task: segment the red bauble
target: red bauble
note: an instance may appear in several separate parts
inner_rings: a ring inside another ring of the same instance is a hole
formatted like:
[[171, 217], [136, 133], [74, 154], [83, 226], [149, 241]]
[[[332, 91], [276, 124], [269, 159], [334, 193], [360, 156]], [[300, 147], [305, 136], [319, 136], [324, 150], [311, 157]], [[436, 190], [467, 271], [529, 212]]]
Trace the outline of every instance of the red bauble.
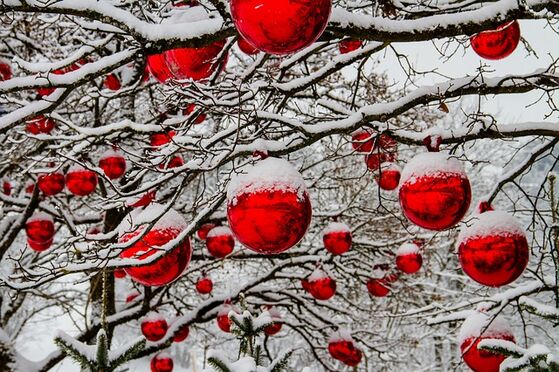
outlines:
[[173, 342], [174, 342], [178, 343], [183, 341], [188, 337], [189, 333], [189, 327], [186, 323], [185, 325], [181, 326], [175, 333], [173, 337]]
[[520, 29], [519, 24], [516, 20], [500, 25], [494, 30], [483, 31], [475, 35], [470, 38], [472, 48], [480, 57], [491, 60], [497, 60], [505, 58], [514, 52], [520, 40]]
[[96, 173], [81, 166], [72, 166], [68, 171], [66, 175], [66, 185], [68, 190], [73, 194], [77, 196], [85, 196], [90, 194], [94, 192], [97, 186], [98, 178]]
[[124, 269], [115, 269], [113, 273], [114, 277], [118, 279], [121, 279], [126, 277], [126, 273]]
[[370, 153], [374, 147], [375, 141], [373, 134], [368, 130], [363, 129], [359, 129], [352, 133], [352, 147], [354, 151], [362, 153]]
[[351, 232], [347, 225], [343, 223], [339, 222], [331, 222], [326, 228], [323, 232], [323, 242], [326, 249], [331, 253], [335, 255], [339, 255], [344, 253], [348, 251], [351, 247], [352, 243], [352, 237]]
[[498, 317], [489, 324], [491, 320], [485, 313], [476, 312], [468, 317], [464, 322], [461, 328], [459, 338], [459, 342], [463, 360], [474, 372], [499, 372], [501, 364], [507, 356], [483, 350], [477, 348], [479, 342], [484, 339], [494, 339], [510, 341], [514, 343], [515, 339], [513, 334], [503, 318]]
[[206, 244], [208, 251], [213, 257], [218, 258], [223, 258], [227, 256], [233, 252], [235, 241], [233, 235], [231, 231], [228, 227], [224, 226], [218, 226], [209, 231], [206, 238]]
[[168, 354], [164, 353], [159, 353], [153, 357], [150, 364], [151, 372], [172, 372], [173, 370], [173, 364], [174, 366], [173, 360]]
[[119, 152], [114, 150], [110, 150], [101, 155], [99, 162], [99, 166], [103, 171], [106, 176], [111, 180], [120, 178], [125, 173], [126, 169], [126, 160], [123, 155]]
[[[154, 262], [145, 265], [126, 268], [125, 270], [130, 277], [139, 283], [150, 286], [162, 286], [170, 283], [177, 279], [188, 265], [190, 261], [192, 250], [190, 239], [186, 238], [181, 242], [177, 244], [165, 255]], [[142, 238], [130, 247], [124, 249], [120, 254], [120, 258], [132, 258], [143, 260], [161, 251], [164, 246], [179, 235], [188, 226], [183, 217], [174, 210], [169, 209]], [[142, 210], [138, 209], [133, 210], [123, 221], [128, 224], [138, 221], [143, 222], [152, 220], [154, 216], [159, 216], [164, 213], [165, 207], [158, 204], [151, 204]], [[119, 227], [120, 236], [119, 243], [125, 243], [144, 233], [142, 227], [131, 233], [132, 225]]]
[[171, 169], [175, 168], [180, 167], [184, 165], [184, 161], [182, 157], [178, 155], [174, 155], [176, 156], [171, 157], [171, 159], [165, 162], [160, 164], [159, 167], [161, 169]]
[[171, 130], [167, 132], [160, 132], [151, 134], [150, 139], [150, 145], [155, 148], [168, 144], [176, 134], [175, 130]]
[[308, 284], [303, 284], [303, 286], [315, 299], [322, 300], [327, 300], [334, 296], [336, 292], [336, 281], [321, 270], [317, 269], [306, 279]]
[[65, 183], [65, 179], [64, 175], [60, 172], [52, 172], [54, 173], [43, 174], [39, 176], [37, 182], [37, 186], [42, 193], [46, 196], [50, 196], [55, 195], [59, 193], [64, 189]]
[[392, 163], [382, 163], [380, 166], [380, 171], [376, 172], [374, 177], [380, 188], [387, 191], [391, 191], [396, 189], [398, 187], [401, 176], [401, 170], [396, 164]]
[[320, 37], [328, 22], [331, 10], [331, 0], [232, 0], [231, 5], [231, 14], [236, 27], [242, 37], [258, 49], [271, 54], [282, 55], [293, 53], [310, 45]]
[[208, 294], [212, 292], [213, 287], [213, 283], [211, 279], [207, 277], [202, 277], [204, 278], [201, 278], [197, 281], [196, 286], [197, 291], [201, 294]]
[[248, 55], [255, 55], [257, 54], [261, 51], [250, 44], [243, 38], [240, 35], [237, 40], [237, 44], [240, 50], [244, 53]]
[[462, 165], [459, 161], [442, 153], [433, 152], [419, 154], [410, 161], [403, 170], [400, 182], [399, 197], [403, 213], [412, 223], [424, 228], [438, 231], [447, 229], [455, 225], [462, 220], [469, 207], [471, 199], [471, 190], [469, 181]]
[[370, 278], [367, 282], [366, 284], [368, 292], [373, 296], [378, 297], [384, 297], [388, 295], [390, 291], [389, 285], [388, 281], [384, 278]]
[[144, 337], [148, 340], [153, 342], [161, 340], [166, 335], [168, 327], [167, 321], [165, 319], [162, 315], [155, 313], [151, 313], [142, 319], [141, 324], [141, 331]]
[[227, 193], [227, 215], [230, 227], [237, 239], [249, 249], [259, 253], [268, 254], [275, 254], [280, 253], [294, 246], [302, 239], [310, 224], [312, 211], [311, 205], [304, 181], [299, 173], [285, 160], [274, 158], [267, 158], [259, 161], [244, 174], [231, 181]]
[[362, 46], [362, 41], [353, 39], [352, 39], [342, 41], [338, 44], [338, 48], [341, 54], [344, 54], [352, 52], [358, 49]]
[[152, 76], [154, 76], [158, 82], [165, 84], [171, 79], [172, 79], [172, 75], [170, 70], [166, 63], [165, 58], [163, 54], [154, 54], [156, 55], [151, 55], [147, 57], [147, 65], [148, 69]]
[[273, 307], [267, 306], [267, 311], [268, 311], [273, 322], [273, 323], [265, 328], [264, 329], [264, 333], [269, 336], [272, 336], [280, 332], [282, 327], [282, 318], [280, 313]]
[[[206, 114], [204, 113], [198, 113], [194, 121], [195, 124], [199, 124], [203, 123], [206, 118]], [[193, 113], [196, 109], [196, 105], [192, 103], [193, 104], [189, 104], [183, 113], [186, 115], [189, 115]]]
[[399, 270], [407, 274], [411, 274], [415, 273], [421, 269], [422, 263], [423, 261], [419, 246], [414, 243], [405, 243], [399, 247], [396, 253], [396, 265]]
[[3, 181], [2, 182], [2, 191], [4, 195], [9, 196], [11, 195], [12, 187], [11, 183], [9, 181], [5, 180]]
[[36, 251], [43, 251], [50, 247], [53, 241], [55, 230], [54, 222], [51, 216], [42, 212], [35, 212], [26, 222], [25, 229], [29, 246]]
[[218, 314], [216, 319], [218, 327], [224, 332], [229, 333], [230, 333], [231, 329], [231, 321], [229, 318], [228, 314], [232, 311], [239, 313], [239, 311], [235, 306], [230, 304], [231, 303], [225, 303], [221, 308]]
[[197, 235], [200, 240], [205, 241], [210, 230], [217, 226], [216, 225], [212, 223], [206, 223], [202, 225], [197, 232]]
[[479, 215], [472, 225], [465, 228], [460, 234], [458, 240], [458, 253], [461, 266], [465, 273], [472, 279], [481, 284], [492, 287], [499, 287], [510, 283], [517, 279], [524, 271], [529, 261], [529, 250], [526, 235], [523, 229], [514, 217], [501, 211], [488, 211]]
[[42, 134], [49, 134], [55, 127], [55, 122], [54, 120], [43, 115], [40, 115], [30, 119], [26, 123], [26, 131], [31, 134], [35, 135]]
[[110, 90], [114, 91], [118, 91], [121, 87], [121, 83], [119, 79], [116, 74], [112, 73], [108, 75], [107, 75], [104, 81], [104, 87]]
[[377, 150], [373, 150], [370, 154], [366, 155], [365, 159], [366, 165], [369, 170], [375, 171], [379, 171], [381, 164], [395, 162], [397, 159], [397, 153], [393, 152], [389, 153], [385, 152], [378, 152]]
[[0, 58], [0, 81], [3, 81], [8, 80], [12, 78], [12, 71], [10, 65], [8, 61]]
[[199, 48], [180, 48], [171, 50], [164, 52], [165, 61], [175, 80], [194, 80], [196, 81], [208, 78], [217, 68], [219, 65], [217, 58], [225, 45], [225, 41], [217, 41], [207, 46]]
[[332, 335], [329, 341], [328, 348], [329, 353], [334, 359], [342, 361], [345, 365], [354, 366], [358, 365], [362, 358], [362, 352], [356, 347], [354, 342], [351, 336], [348, 332], [344, 330], [340, 330]]

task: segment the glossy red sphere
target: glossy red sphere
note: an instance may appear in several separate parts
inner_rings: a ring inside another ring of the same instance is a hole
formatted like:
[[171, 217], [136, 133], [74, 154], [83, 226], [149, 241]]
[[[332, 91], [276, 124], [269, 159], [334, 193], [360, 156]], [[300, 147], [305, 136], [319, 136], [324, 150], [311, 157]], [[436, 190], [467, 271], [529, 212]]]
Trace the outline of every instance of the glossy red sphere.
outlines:
[[69, 170], [66, 175], [66, 185], [68, 190], [73, 194], [77, 196], [85, 196], [90, 194], [94, 192], [97, 186], [98, 180], [97, 174], [92, 171], [82, 167], [76, 167]]
[[244, 53], [248, 55], [255, 55], [259, 53], [261, 51], [257, 48], [256, 48], [250, 44], [243, 38], [240, 35], [237, 40], [237, 44], [240, 50]]
[[396, 265], [399, 270], [407, 274], [413, 274], [417, 272], [421, 269], [423, 261], [422, 255], [419, 253], [409, 253], [411, 254], [396, 255]]
[[375, 179], [381, 189], [388, 191], [394, 190], [398, 187], [401, 176], [401, 173], [399, 169], [382, 169], [381, 165], [381, 170], [375, 174]]
[[12, 71], [10, 65], [7, 61], [1, 60], [0, 61], [0, 81], [3, 81], [8, 80], [12, 78]]
[[352, 147], [354, 151], [362, 153], [370, 153], [374, 147], [375, 141], [373, 134], [366, 130], [356, 130], [352, 135]]
[[368, 292], [373, 296], [378, 297], [384, 297], [388, 295], [390, 291], [389, 284], [387, 280], [383, 278], [370, 278], [367, 282], [366, 284]]
[[46, 117], [44, 115], [40, 115], [30, 119], [26, 123], [26, 131], [31, 134], [35, 135], [42, 134], [49, 134], [55, 127], [55, 123], [54, 119]]
[[228, 227], [216, 227], [209, 232], [206, 238], [206, 246], [209, 252], [213, 257], [218, 258], [223, 258], [233, 252], [235, 242], [232, 234]]
[[218, 327], [224, 332], [229, 333], [230, 333], [231, 329], [231, 322], [228, 316], [228, 314], [220, 314], [222, 315], [218, 315], [216, 319]]
[[329, 277], [323, 277], [316, 280], [308, 280], [308, 291], [315, 299], [322, 300], [327, 300], [334, 296], [336, 292], [336, 281]]
[[99, 166], [107, 177], [112, 180], [117, 179], [123, 176], [126, 170], [126, 159], [120, 153], [115, 152], [110, 155], [102, 157], [99, 161]]
[[165, 60], [164, 54], [154, 54], [156, 55], [151, 55], [147, 57], [147, 66], [149, 71], [151, 75], [155, 77], [157, 81], [163, 84], [167, 83], [173, 76]]
[[278, 321], [277, 322], [273, 322], [272, 324], [265, 328], [264, 329], [264, 333], [269, 336], [272, 336], [280, 332], [282, 327], [282, 323]]
[[165, 355], [165, 356], [158, 354], [153, 357], [150, 364], [151, 372], [172, 372], [173, 370], [173, 366], [174, 364], [172, 358], [169, 357]]
[[52, 244], [55, 231], [54, 223], [51, 217], [42, 213], [36, 213], [27, 220], [25, 227], [28, 243], [33, 250], [42, 251], [48, 248]]
[[498, 339], [515, 342], [514, 336], [510, 334], [505, 334], [501, 335], [496, 335], [489, 337], [482, 336], [480, 337], [472, 337], [464, 340], [460, 346], [464, 362], [475, 372], [500, 372], [500, 366], [506, 357], [505, 355], [499, 354], [484, 350], [478, 350], [477, 345], [484, 339]]
[[197, 235], [200, 240], [205, 241], [210, 230], [217, 226], [216, 225], [212, 223], [206, 223], [202, 225], [197, 232]]
[[184, 341], [188, 336], [189, 334], [189, 327], [188, 325], [184, 325], [177, 331], [173, 337], [173, 342], [177, 342], [176, 343]]
[[159, 166], [160, 169], [171, 169], [175, 168], [180, 167], [184, 165], [184, 161], [182, 157], [180, 155], [176, 155], [171, 157], [171, 159], [167, 160], [163, 163], [162, 162]]
[[[169, 253], [152, 263], [142, 266], [125, 268], [125, 272], [136, 281], [142, 284], [150, 286], [162, 286], [170, 283], [179, 277], [190, 262], [192, 251], [190, 240], [186, 239]], [[173, 228], [166, 228], [164, 229], [153, 229], [146, 234], [141, 239], [132, 246], [123, 250], [120, 256], [123, 258], [134, 258], [142, 260], [147, 258], [159, 252], [159, 248], [175, 238], [179, 235], [180, 230]], [[137, 236], [140, 232], [136, 232], [124, 234], [118, 241], [124, 243]]]
[[245, 39], [253, 46], [263, 51], [271, 54], [282, 55], [293, 53], [310, 45], [319, 38], [328, 23], [332, 5], [331, 0], [231, 0], [231, 14], [236, 27], [240, 34]]
[[196, 81], [208, 78], [219, 66], [219, 62], [217, 58], [225, 45], [225, 41], [217, 41], [207, 46], [199, 48], [180, 48], [171, 50], [164, 52], [165, 61], [171, 73], [176, 80], [194, 80]]
[[256, 192], [237, 195], [235, 203], [228, 203], [227, 212], [230, 227], [236, 237], [244, 246], [256, 252], [266, 254], [275, 254], [280, 253], [294, 246], [302, 239], [310, 224], [312, 212], [311, 203], [306, 191], [301, 199], [297, 192], [289, 190], [267, 190], [263, 189]]
[[[203, 123], [206, 118], [207, 117], [205, 113], [198, 113], [194, 121], [195, 124], [199, 124]], [[196, 109], [196, 105], [192, 103], [188, 105], [184, 112], [185, 115], [189, 115], [193, 113]]]
[[334, 231], [323, 234], [323, 242], [326, 249], [331, 253], [335, 255], [339, 255], [344, 253], [348, 251], [351, 247], [352, 243], [352, 237], [350, 231]]
[[329, 342], [328, 346], [328, 350], [333, 359], [339, 360], [346, 364], [350, 366], [354, 366], [358, 365], [362, 358], [362, 352], [357, 348], [352, 340], [338, 340]]
[[41, 252], [47, 249], [52, 245], [53, 241], [53, 239], [48, 240], [43, 242], [39, 242], [31, 240], [32, 239], [27, 239], [28, 246], [34, 250], [38, 252]]
[[3, 181], [2, 184], [2, 191], [4, 195], [9, 196], [11, 195], [12, 187], [11, 183], [8, 181]]
[[345, 40], [341, 41], [338, 45], [338, 48], [341, 54], [344, 54], [352, 52], [358, 49], [362, 46], [362, 41], [353, 39], [348, 39], [350, 40]]
[[162, 339], [166, 334], [168, 327], [167, 320], [160, 318], [155, 319], [143, 320], [141, 323], [141, 330], [143, 335], [147, 340], [152, 341], [158, 341]]
[[118, 91], [121, 87], [121, 83], [119, 79], [116, 74], [110, 73], [112, 74], [107, 75], [105, 79], [103, 84], [105, 88], [114, 91]]
[[150, 139], [150, 144], [151, 146], [156, 148], [167, 144], [171, 142], [172, 138], [177, 134], [174, 130], [171, 130], [167, 132], [160, 132], [151, 134]]
[[514, 52], [517, 47], [520, 40], [520, 29], [519, 24], [516, 20], [498, 26], [497, 29], [484, 31], [472, 36], [470, 40], [472, 48], [480, 57], [491, 60], [497, 60], [505, 58]]
[[378, 152], [377, 150], [373, 150], [372, 152], [365, 156], [365, 161], [368, 169], [374, 171], [379, 171], [381, 164], [386, 163], [391, 163], [397, 160], [397, 152], [383, 152], [385, 151]]
[[65, 185], [65, 178], [63, 174], [58, 172], [52, 172], [54, 173], [43, 174], [39, 176], [37, 182], [37, 186], [42, 193], [46, 196], [50, 196], [55, 195], [59, 193], [64, 189]]
[[211, 279], [206, 277], [202, 278], [201, 278], [197, 281], [196, 286], [197, 291], [201, 294], [208, 294], [212, 292], [213, 287], [213, 283]]

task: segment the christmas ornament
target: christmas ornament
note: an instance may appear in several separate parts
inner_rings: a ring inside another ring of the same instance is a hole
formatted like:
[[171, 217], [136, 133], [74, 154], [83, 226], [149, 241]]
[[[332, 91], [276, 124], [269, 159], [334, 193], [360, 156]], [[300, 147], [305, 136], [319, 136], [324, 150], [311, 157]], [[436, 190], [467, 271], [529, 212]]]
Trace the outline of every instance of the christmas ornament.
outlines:
[[174, 363], [172, 359], [167, 353], [163, 352], [158, 354], [153, 357], [150, 364], [151, 372], [172, 372]]
[[[128, 275], [137, 282], [149, 286], [161, 286], [171, 283], [181, 275], [190, 262], [192, 251], [190, 240], [187, 236], [180, 242], [173, 241], [187, 226], [187, 222], [179, 213], [172, 209], [165, 211], [165, 206], [153, 203], [142, 209], [135, 209], [125, 218], [119, 227], [119, 243], [126, 243], [142, 235], [142, 237], [131, 246], [123, 250], [120, 255], [121, 258], [134, 258], [140, 260], [144, 260], [158, 253], [163, 249], [167, 251], [164, 256], [151, 263], [145, 265], [129, 267], [125, 269]], [[145, 227], [135, 227], [140, 224], [151, 221], [156, 217], [162, 215], [148, 232], [144, 234]], [[173, 240], [172, 247], [164, 247]]]
[[116, 74], [112, 73], [106, 76], [103, 84], [105, 88], [109, 90], [116, 91], [120, 90], [121, 86], [121, 83], [119, 79]]
[[239, 36], [237, 40], [237, 45], [242, 52], [248, 55], [255, 55], [259, 53], [261, 51], [257, 48], [256, 48], [247, 42], [243, 37]]
[[409, 161], [402, 173], [399, 192], [400, 205], [405, 216], [413, 223], [424, 228], [438, 231], [447, 229], [455, 225], [463, 218], [469, 207], [471, 199], [471, 191], [469, 181], [461, 163], [457, 160], [439, 152], [421, 153]]
[[301, 176], [287, 161], [276, 158], [267, 158], [257, 162], [244, 173], [231, 180], [227, 192], [227, 215], [230, 227], [236, 238], [249, 249], [259, 253], [268, 254], [276, 254], [284, 251], [294, 246], [301, 240], [310, 224], [312, 211], [311, 205], [304, 181]]
[[42, 193], [46, 196], [51, 196], [55, 195], [59, 193], [64, 190], [65, 184], [65, 177], [61, 172], [57, 171], [52, 171], [54, 172], [39, 175], [37, 182], [37, 186]]
[[514, 52], [520, 40], [520, 29], [519, 24], [516, 20], [500, 25], [494, 30], [483, 31], [471, 37], [470, 40], [472, 48], [480, 57], [491, 60], [499, 60], [505, 58]]
[[114, 277], [118, 279], [121, 279], [126, 277], [126, 273], [124, 269], [115, 269], [113, 273]]
[[86, 196], [94, 192], [97, 186], [98, 178], [96, 173], [79, 165], [75, 165], [70, 168], [66, 174], [66, 186], [69, 191], [73, 194], [77, 196]]
[[206, 223], [202, 225], [197, 232], [197, 235], [200, 240], [205, 241], [210, 230], [217, 226], [216, 225], [212, 223]]
[[380, 171], [375, 172], [374, 177], [380, 188], [387, 191], [391, 191], [396, 189], [398, 187], [401, 176], [401, 172], [400, 167], [393, 163], [382, 163], [380, 166]]
[[144, 337], [148, 340], [153, 342], [161, 340], [166, 335], [168, 327], [167, 321], [165, 319], [162, 315], [154, 312], [151, 312], [142, 319], [141, 324], [141, 331]]
[[352, 237], [351, 232], [347, 225], [343, 223], [339, 222], [331, 222], [326, 228], [323, 232], [323, 242], [325, 247], [328, 251], [334, 255], [338, 255], [342, 254], [346, 252], [351, 248], [352, 242]]
[[[205, 113], [197, 113], [197, 115], [194, 120], [195, 125], [196, 124], [200, 124], [203, 123], [206, 118], [207, 117]], [[193, 113], [196, 109], [196, 105], [192, 103], [193, 104], [189, 104], [182, 114], [186, 115], [189, 115]]]
[[341, 54], [346, 54], [354, 51], [362, 47], [362, 41], [353, 39], [347, 39], [349, 40], [345, 40], [341, 41], [338, 45], [338, 48]]
[[280, 332], [280, 331], [282, 327], [282, 319], [281, 314], [277, 309], [272, 306], [265, 306], [264, 309], [268, 311], [273, 322], [273, 323], [265, 328], [264, 329], [264, 333], [269, 336], [272, 336]]
[[391, 136], [386, 133], [382, 133], [373, 137], [373, 143], [372, 148], [369, 154], [365, 156], [365, 161], [368, 169], [375, 171], [380, 171], [380, 165], [384, 163], [391, 163], [396, 161], [398, 156], [398, 143]]
[[521, 275], [527, 266], [529, 259], [529, 249], [525, 231], [514, 217], [502, 211], [487, 211], [477, 216], [471, 225], [462, 230], [458, 239], [458, 254], [461, 266], [465, 273], [471, 278], [480, 284], [492, 287], [499, 287], [511, 283]]
[[224, 226], [219, 226], [210, 230], [206, 238], [206, 246], [209, 252], [213, 257], [218, 258], [223, 258], [233, 252], [235, 240], [231, 231], [228, 227]]
[[50, 118], [43, 115], [39, 115], [31, 119], [27, 120], [26, 125], [26, 131], [31, 134], [35, 135], [44, 134], [50, 134], [56, 125], [54, 120]]
[[263, 51], [271, 54], [282, 55], [293, 53], [310, 45], [319, 38], [327, 25], [331, 10], [331, 0], [317, 0], [313, 1], [305, 0], [300, 1], [288, 0], [231, 0], [231, 14], [236, 27], [240, 34], [245, 39], [253, 46]]
[[171, 159], [166, 162], [159, 164], [159, 168], [162, 169], [171, 169], [183, 166], [184, 162], [183, 158], [179, 155], [174, 155], [176, 156], [171, 157]]
[[325, 272], [317, 268], [307, 279], [303, 279], [303, 286], [315, 299], [322, 300], [327, 300], [334, 296], [336, 292], [336, 281], [332, 278], [328, 276]]
[[12, 187], [11, 183], [9, 181], [5, 180], [3, 180], [2, 183], [2, 191], [4, 195], [9, 196], [11, 195]]
[[475, 372], [499, 372], [501, 364], [507, 356], [500, 354], [478, 349], [478, 345], [481, 340], [490, 339], [506, 340], [514, 343], [515, 339], [513, 334], [504, 318], [500, 317], [492, 319], [485, 313], [476, 311], [465, 320], [460, 330], [459, 337], [459, 343], [464, 362]]
[[188, 337], [189, 333], [189, 328], [188, 324], [185, 324], [180, 327], [179, 327], [177, 331], [175, 331], [173, 338], [173, 342], [178, 343], [183, 341]]
[[8, 80], [12, 78], [12, 72], [11, 67], [8, 60], [6, 60], [2, 58], [0, 58], [0, 81], [3, 81]]
[[196, 286], [197, 291], [201, 294], [208, 294], [212, 292], [213, 287], [213, 283], [211, 279], [207, 277], [202, 277], [197, 281]]
[[196, 81], [208, 78], [219, 66], [220, 62], [216, 59], [225, 45], [225, 40], [217, 41], [207, 46], [198, 48], [181, 48], [169, 50], [164, 53], [165, 61], [173, 77], [177, 80], [192, 80]]
[[99, 160], [99, 166], [107, 177], [112, 180], [120, 178], [125, 173], [126, 169], [126, 160], [123, 155], [119, 152], [113, 149], [111, 149], [102, 154]]
[[231, 302], [226, 301], [222, 306], [218, 314], [216, 319], [218, 327], [224, 332], [230, 333], [231, 329], [231, 321], [228, 315], [231, 311], [237, 312], [235, 313], [240, 313], [239, 309], [235, 306], [230, 303]]
[[151, 134], [150, 139], [150, 145], [155, 148], [160, 147], [169, 143], [176, 134], [177, 133], [173, 130], [169, 130], [171, 131], [164, 132], [160, 132]]
[[173, 77], [171, 72], [166, 62], [165, 58], [163, 54], [155, 54], [147, 57], [147, 65], [148, 69], [152, 76], [154, 76], [158, 82], [164, 84], [168, 82]]
[[396, 265], [399, 270], [407, 274], [413, 274], [419, 271], [421, 268], [423, 260], [421, 255], [420, 248], [417, 244], [413, 243], [403, 243], [399, 248], [396, 253]]
[[367, 289], [370, 294], [375, 297], [384, 297], [388, 295], [390, 291], [389, 285], [388, 281], [384, 278], [371, 278], [366, 282]]
[[27, 242], [30, 248], [39, 252], [43, 251], [49, 248], [52, 244], [55, 231], [54, 223], [51, 216], [42, 212], [35, 212], [32, 216], [27, 219], [25, 227], [27, 238]]
[[363, 129], [358, 129], [352, 133], [352, 147], [354, 151], [362, 153], [367, 153], [367, 154], [371, 152], [373, 148], [375, 143], [375, 139], [373, 135], [369, 130]]
[[359, 364], [362, 358], [362, 352], [355, 345], [355, 343], [351, 336], [349, 332], [345, 330], [339, 330], [332, 335], [329, 340], [328, 346], [328, 350], [330, 354], [334, 359], [342, 361], [345, 364], [353, 367]]

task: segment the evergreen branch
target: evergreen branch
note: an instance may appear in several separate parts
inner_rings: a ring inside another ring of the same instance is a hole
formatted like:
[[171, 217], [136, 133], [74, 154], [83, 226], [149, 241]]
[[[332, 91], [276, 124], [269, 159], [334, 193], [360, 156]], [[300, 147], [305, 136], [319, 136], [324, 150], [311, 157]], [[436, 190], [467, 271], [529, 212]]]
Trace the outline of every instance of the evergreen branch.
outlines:
[[142, 337], [131, 345], [130, 347], [124, 348], [124, 352], [121, 353], [115, 357], [112, 358], [110, 365], [111, 370], [115, 369], [121, 365], [133, 359], [144, 350], [146, 343], [146, 339]]
[[288, 366], [288, 362], [293, 352], [293, 350], [287, 350], [284, 354], [277, 358], [273, 361], [269, 368], [269, 372], [279, 372], [286, 371]]
[[80, 365], [82, 369], [89, 369], [93, 370], [95, 367], [94, 362], [89, 360], [86, 355], [81, 352], [74, 344], [64, 339], [64, 338], [71, 337], [61, 331], [59, 336], [55, 337], [54, 342], [66, 355], [70, 357], [74, 360]]
[[233, 372], [230, 368], [227, 363], [221, 360], [216, 357], [209, 357], [208, 359], [208, 363], [218, 372]]

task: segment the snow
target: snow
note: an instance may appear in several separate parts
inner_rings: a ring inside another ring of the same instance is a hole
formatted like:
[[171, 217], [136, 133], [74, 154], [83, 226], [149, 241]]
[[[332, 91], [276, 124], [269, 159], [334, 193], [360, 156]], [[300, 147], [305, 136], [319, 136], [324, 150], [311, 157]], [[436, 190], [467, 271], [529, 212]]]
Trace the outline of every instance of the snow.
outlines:
[[106, 159], [112, 157], [123, 157], [122, 153], [118, 151], [111, 148], [102, 153], [100, 157], [98, 158], [101, 160]]
[[231, 304], [226, 303], [222, 305], [218, 313], [218, 316], [226, 315], [230, 316], [231, 311], [232, 312], [236, 313], [240, 313], [240, 311], [238, 307], [232, 304]]
[[162, 314], [155, 312], [151, 311], [153, 312], [150, 312], [143, 317], [141, 323], [154, 322], [160, 321], [162, 320], [166, 320], [163, 314]]
[[208, 238], [222, 236], [232, 236], [232, 233], [229, 227], [225, 226], [218, 226], [213, 228], [208, 232], [207, 236]]
[[322, 234], [325, 235], [330, 233], [339, 232], [352, 232], [349, 228], [345, 223], [341, 222], [332, 222], [324, 229]]
[[485, 236], [525, 236], [524, 230], [514, 216], [502, 211], [487, 211], [474, 217], [475, 219], [471, 226], [465, 226], [460, 233], [457, 242], [458, 242], [457, 246], [469, 240]]
[[428, 176], [440, 176], [444, 174], [456, 174], [462, 176], [463, 178], [467, 178], [463, 165], [461, 162], [447, 154], [440, 152], [425, 152], [417, 155], [407, 163], [402, 172], [400, 184], [409, 183], [414, 183], [417, 179]]
[[51, 215], [44, 212], [39, 211], [35, 211], [32, 216], [30, 216], [27, 220], [27, 222], [31, 222], [35, 221], [44, 220], [48, 221], [53, 222], [53, 219]]
[[476, 338], [482, 336], [490, 338], [506, 335], [512, 335], [508, 322], [501, 316], [494, 317], [490, 317], [485, 313], [476, 311], [469, 315], [461, 326], [458, 338], [459, 345], [468, 339], [473, 337]]
[[416, 244], [412, 243], [405, 243], [400, 246], [396, 252], [396, 256], [402, 256], [407, 255], [416, 254], [420, 253], [420, 249]]
[[341, 328], [336, 331], [330, 335], [328, 343], [332, 343], [340, 341], [349, 341], [353, 342], [353, 339], [349, 330], [342, 328]]
[[126, 233], [135, 231], [137, 227], [145, 224], [149, 224], [158, 219], [155, 223], [152, 229], [158, 230], [172, 228], [181, 231], [187, 228], [188, 225], [183, 216], [173, 209], [168, 209], [166, 212], [167, 206], [156, 203], [153, 203], [142, 209], [135, 209], [126, 216], [118, 227], [117, 229], [120, 237]]
[[328, 277], [328, 274], [324, 271], [322, 269], [316, 268], [307, 279], [310, 282], [319, 281], [317, 280], [323, 279]]

